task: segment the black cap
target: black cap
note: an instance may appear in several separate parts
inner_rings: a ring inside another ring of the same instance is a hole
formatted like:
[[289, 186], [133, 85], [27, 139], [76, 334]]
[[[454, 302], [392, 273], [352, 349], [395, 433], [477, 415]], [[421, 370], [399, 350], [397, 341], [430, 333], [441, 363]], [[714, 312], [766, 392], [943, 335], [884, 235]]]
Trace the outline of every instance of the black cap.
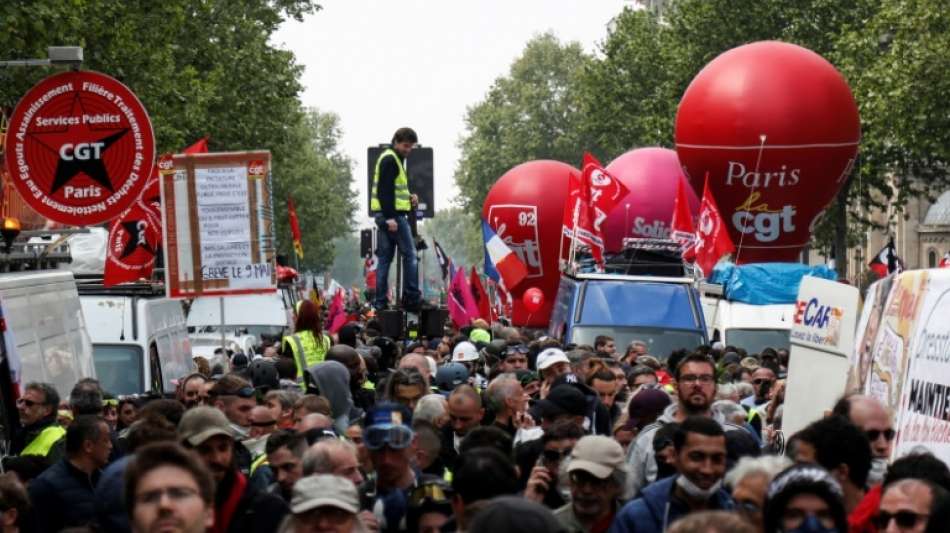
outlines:
[[550, 533], [563, 533], [568, 530], [562, 525], [548, 508], [542, 505], [517, 496], [502, 496], [490, 500], [486, 506], [473, 517], [469, 531], [490, 531], [494, 533], [518, 533], [526, 531], [542, 531]]
[[560, 385], [551, 389], [548, 395], [545, 399], [539, 401], [537, 405], [542, 417], [553, 417], [566, 414], [577, 416], [585, 416], [587, 413], [587, 402], [583, 393], [575, 387], [566, 385]]

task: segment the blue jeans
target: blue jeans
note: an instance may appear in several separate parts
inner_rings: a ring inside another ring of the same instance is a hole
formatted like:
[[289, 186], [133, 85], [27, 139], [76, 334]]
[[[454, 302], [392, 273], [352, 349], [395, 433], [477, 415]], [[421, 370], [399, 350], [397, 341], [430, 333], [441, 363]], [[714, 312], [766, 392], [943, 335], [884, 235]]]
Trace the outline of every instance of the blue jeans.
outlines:
[[403, 291], [402, 302], [410, 304], [417, 304], [421, 298], [418, 280], [418, 268], [414, 241], [406, 215], [396, 215], [397, 232], [389, 232], [385, 217], [379, 213], [374, 219], [378, 229], [376, 255], [378, 259], [376, 293], [374, 306], [379, 309], [384, 308], [387, 303], [389, 270], [394, 258], [397, 247], [402, 257]]

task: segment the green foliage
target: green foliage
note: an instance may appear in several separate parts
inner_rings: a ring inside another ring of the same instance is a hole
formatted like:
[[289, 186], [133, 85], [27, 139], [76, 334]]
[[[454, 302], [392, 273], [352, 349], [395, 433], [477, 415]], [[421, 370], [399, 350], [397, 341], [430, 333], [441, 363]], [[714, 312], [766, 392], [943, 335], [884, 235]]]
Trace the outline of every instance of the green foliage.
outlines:
[[[312, 0], [123, 0], [8, 0], [0, 3], [0, 59], [45, 58], [47, 45], [78, 45], [84, 48], [85, 60], [82, 68], [101, 71], [119, 79], [134, 91], [150, 113], [159, 153], [177, 151], [207, 135], [211, 151], [271, 150], [273, 158], [275, 205], [280, 252], [290, 255], [291, 248], [285, 204], [288, 194], [295, 199], [304, 236], [305, 267], [326, 268], [333, 262], [332, 238], [350, 230], [355, 203], [350, 188], [352, 162], [342, 155], [336, 144], [341, 134], [338, 116], [302, 109], [299, 98], [301, 69], [291, 52], [272, 46], [269, 41], [281, 23], [288, 18], [299, 19], [320, 9]], [[0, 68], [0, 106], [9, 110], [29, 87], [51, 73], [50, 69], [36, 68]]]
[[[420, 234], [423, 235], [431, 248], [433, 239], [437, 241], [448, 256], [458, 265], [469, 267], [473, 265], [480, 269], [483, 259], [483, 247], [480, 218], [459, 207], [455, 207], [438, 211], [432, 219], [426, 221], [420, 228]], [[427, 255], [432, 256], [433, 265], [438, 268], [435, 258], [434, 250]]]
[[469, 108], [466, 117], [467, 134], [460, 143], [462, 154], [454, 177], [461, 193], [459, 199], [472, 215], [480, 212], [485, 196], [493, 183], [509, 169], [525, 161], [537, 159], [552, 159], [579, 165], [583, 154], [583, 145], [577, 135], [579, 118], [575, 93], [577, 76], [590, 59], [577, 43], [562, 44], [552, 34], [544, 34], [533, 39], [527, 44], [522, 56], [513, 63], [507, 76], [497, 78], [483, 101]]

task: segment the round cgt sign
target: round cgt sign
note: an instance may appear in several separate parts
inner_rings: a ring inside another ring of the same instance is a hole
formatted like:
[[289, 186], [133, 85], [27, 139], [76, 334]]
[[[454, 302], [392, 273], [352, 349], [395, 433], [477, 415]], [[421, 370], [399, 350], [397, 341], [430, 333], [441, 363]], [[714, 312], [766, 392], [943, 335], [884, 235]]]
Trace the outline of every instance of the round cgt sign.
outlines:
[[84, 226], [98, 224], [117, 217], [137, 200], [150, 175], [155, 155], [153, 130], [147, 112], [136, 96], [122, 83], [102, 73], [87, 71], [61, 73], [44, 79], [27, 92], [17, 105], [11, 118], [6, 140], [6, 163], [14, 184], [25, 201], [42, 216], [63, 224]]

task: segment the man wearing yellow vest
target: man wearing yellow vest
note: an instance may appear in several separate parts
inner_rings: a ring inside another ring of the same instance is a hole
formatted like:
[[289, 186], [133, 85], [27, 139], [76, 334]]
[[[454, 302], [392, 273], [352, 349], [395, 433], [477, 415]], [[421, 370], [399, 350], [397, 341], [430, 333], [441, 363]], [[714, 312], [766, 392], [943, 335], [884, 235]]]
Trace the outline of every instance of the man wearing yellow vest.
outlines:
[[414, 241], [408, 219], [408, 215], [417, 203], [416, 195], [410, 193], [405, 161], [417, 142], [417, 135], [411, 128], [403, 127], [395, 132], [390, 146], [376, 160], [371, 195], [371, 209], [375, 214], [375, 220], [378, 230], [376, 255], [378, 259], [376, 296], [374, 306], [378, 310], [385, 309], [388, 303], [388, 279], [389, 269], [398, 248], [402, 258], [403, 282], [402, 307], [408, 310], [417, 310], [422, 302], [418, 284], [417, 261]]
[[45, 383], [32, 383], [26, 384], [23, 394], [16, 402], [22, 430], [14, 439], [12, 453], [21, 456], [34, 456], [43, 457], [47, 465], [55, 463], [65, 455], [65, 429], [57, 424], [57, 412], [59, 401], [59, 395], [52, 385]]

